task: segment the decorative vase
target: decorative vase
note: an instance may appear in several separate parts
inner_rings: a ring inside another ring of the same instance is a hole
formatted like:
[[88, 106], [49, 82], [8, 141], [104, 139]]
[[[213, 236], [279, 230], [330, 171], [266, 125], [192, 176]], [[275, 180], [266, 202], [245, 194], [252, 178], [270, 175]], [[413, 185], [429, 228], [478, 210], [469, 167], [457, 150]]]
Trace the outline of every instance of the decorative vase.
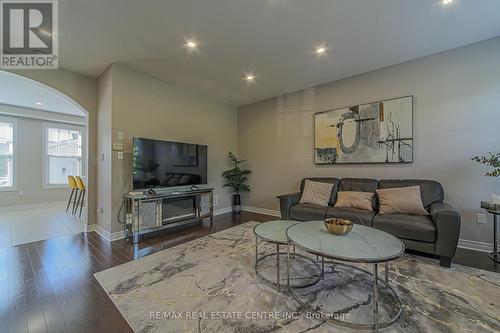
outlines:
[[240, 194], [233, 194], [232, 199], [232, 209], [233, 213], [239, 214], [241, 211], [241, 198]]
[[345, 219], [333, 218], [328, 218], [324, 220], [324, 224], [326, 228], [331, 234], [340, 235], [344, 235], [350, 232], [353, 228], [353, 223], [349, 220]]

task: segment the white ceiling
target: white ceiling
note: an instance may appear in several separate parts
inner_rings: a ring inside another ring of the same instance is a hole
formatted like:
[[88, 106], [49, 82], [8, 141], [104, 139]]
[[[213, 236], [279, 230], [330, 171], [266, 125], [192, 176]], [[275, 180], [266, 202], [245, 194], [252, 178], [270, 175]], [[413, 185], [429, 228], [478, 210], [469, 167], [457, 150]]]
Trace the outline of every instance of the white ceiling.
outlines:
[[[498, 36], [500, 35], [500, 0], [456, 0], [450, 5], [443, 5], [441, 0], [170, 0], [65, 0], [60, 2], [60, 64], [63, 68], [96, 77], [111, 63], [118, 63], [149, 74], [180, 86], [196, 90], [238, 106], [299, 89], [347, 77]], [[200, 42], [199, 51], [190, 53], [182, 46], [189, 37]], [[326, 56], [318, 58], [313, 53], [314, 47], [325, 42], [329, 50]], [[253, 72], [257, 77], [255, 84], [248, 84], [241, 79], [245, 72]]]
[[[4, 71], [0, 71], [0, 104], [6, 104], [40, 110], [54, 112], [83, 117], [86, 116], [85, 112], [78, 106], [68, 98], [60, 93], [54, 90], [29, 79], [10, 73]], [[37, 103], [43, 103], [39, 106]]]

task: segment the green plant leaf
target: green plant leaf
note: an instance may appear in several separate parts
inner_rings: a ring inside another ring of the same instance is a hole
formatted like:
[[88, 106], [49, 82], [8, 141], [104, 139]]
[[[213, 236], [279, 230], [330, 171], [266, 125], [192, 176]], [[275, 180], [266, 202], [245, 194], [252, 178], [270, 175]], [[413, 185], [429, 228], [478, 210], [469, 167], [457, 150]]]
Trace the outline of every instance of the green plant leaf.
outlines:
[[500, 153], [493, 153], [489, 152], [487, 156], [475, 156], [470, 159], [479, 163], [487, 166], [493, 168], [493, 170], [489, 171], [485, 174], [485, 176], [492, 177], [499, 177], [500, 175]]
[[238, 160], [237, 156], [230, 151], [228, 154], [230, 160], [233, 164], [233, 168], [225, 171], [222, 174], [224, 181], [223, 187], [227, 187], [230, 188], [232, 193], [246, 192], [250, 191], [249, 185], [245, 184], [248, 180], [248, 175], [252, 173], [250, 169], [240, 169], [239, 165], [246, 162], [246, 160]]

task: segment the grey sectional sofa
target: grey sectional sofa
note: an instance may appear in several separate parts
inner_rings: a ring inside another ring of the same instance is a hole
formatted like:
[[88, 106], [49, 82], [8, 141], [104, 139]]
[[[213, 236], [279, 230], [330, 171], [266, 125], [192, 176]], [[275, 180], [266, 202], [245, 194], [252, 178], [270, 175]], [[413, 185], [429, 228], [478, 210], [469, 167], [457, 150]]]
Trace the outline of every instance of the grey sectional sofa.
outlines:
[[[300, 198], [304, 187], [305, 179], [301, 181], [300, 192], [278, 196], [280, 203], [281, 218], [301, 221], [320, 220], [330, 217], [345, 218], [357, 223], [385, 231], [401, 239], [408, 249], [439, 256], [440, 265], [449, 268], [458, 244], [461, 218], [458, 212], [449, 205], [443, 202], [444, 198], [444, 191], [440, 183], [430, 180], [397, 180], [391, 179], [381, 180], [361, 178], [305, 178], [313, 181], [334, 183], [328, 207], [311, 204], [299, 204]], [[422, 203], [430, 215], [426, 216], [403, 214], [378, 214], [378, 204], [376, 194], [373, 201], [373, 212], [366, 211], [350, 208], [342, 208], [334, 207], [338, 191], [359, 191], [376, 193], [376, 189], [416, 186], [420, 186]]]

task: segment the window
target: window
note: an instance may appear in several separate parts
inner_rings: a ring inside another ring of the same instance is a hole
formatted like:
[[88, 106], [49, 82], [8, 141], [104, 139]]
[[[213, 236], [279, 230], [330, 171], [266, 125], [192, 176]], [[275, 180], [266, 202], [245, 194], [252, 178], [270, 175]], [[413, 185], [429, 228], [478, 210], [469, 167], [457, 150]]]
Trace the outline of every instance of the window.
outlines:
[[45, 124], [45, 152], [46, 156], [45, 161], [45, 187], [63, 187], [67, 186], [67, 175], [82, 176], [83, 172], [83, 129], [77, 126], [56, 124]]
[[15, 119], [10, 118], [0, 117], [0, 191], [9, 191], [15, 189], [16, 181], [16, 128], [17, 123]]

